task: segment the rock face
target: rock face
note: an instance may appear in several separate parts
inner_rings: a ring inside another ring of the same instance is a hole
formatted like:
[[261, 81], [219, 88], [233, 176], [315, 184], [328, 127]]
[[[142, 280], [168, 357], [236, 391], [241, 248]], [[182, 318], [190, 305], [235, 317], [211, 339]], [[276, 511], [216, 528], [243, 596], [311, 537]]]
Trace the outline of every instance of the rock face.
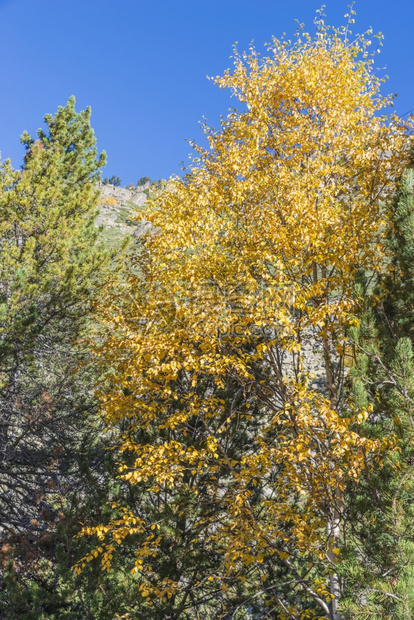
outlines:
[[132, 189], [118, 187], [108, 184], [104, 184], [100, 183], [101, 195], [102, 201], [108, 200], [108, 198], [115, 198], [116, 201], [120, 203], [127, 203], [129, 202], [138, 206], [143, 206], [147, 198], [147, 192], [149, 189], [150, 184], [148, 183], [142, 186]]
[[101, 195], [99, 208], [100, 212], [96, 220], [96, 226], [103, 226], [103, 235], [110, 245], [115, 245], [120, 242], [126, 235], [137, 237], [147, 232], [149, 225], [145, 218], [139, 219], [139, 211], [144, 205], [148, 197], [150, 184], [148, 183], [144, 185], [136, 188], [124, 188], [118, 187], [108, 184], [100, 184]]

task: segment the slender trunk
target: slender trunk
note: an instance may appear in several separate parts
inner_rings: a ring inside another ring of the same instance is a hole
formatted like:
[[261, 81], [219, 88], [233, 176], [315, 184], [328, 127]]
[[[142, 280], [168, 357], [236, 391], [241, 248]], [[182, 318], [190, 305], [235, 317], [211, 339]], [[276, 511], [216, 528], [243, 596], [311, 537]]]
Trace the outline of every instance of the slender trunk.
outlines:
[[[336, 554], [332, 551], [339, 544], [341, 532], [341, 525], [343, 505], [343, 492], [337, 487], [335, 491], [335, 500], [332, 513], [332, 518], [328, 524], [328, 532], [329, 540], [328, 557], [331, 563], [334, 564], [336, 560]], [[342, 620], [342, 617], [338, 610], [338, 605], [342, 592], [342, 587], [340, 579], [337, 573], [333, 573], [330, 577], [330, 585], [329, 583], [330, 594], [334, 597], [331, 604], [331, 616], [332, 620]]]
[[10, 426], [17, 396], [18, 390], [18, 386], [20, 375], [20, 367], [16, 356], [15, 364], [9, 375], [8, 385], [5, 391], [5, 395], [0, 404], [0, 462], [4, 464], [6, 462], [7, 458], [10, 430]]
[[[328, 557], [333, 566], [336, 560], [336, 555], [333, 550], [338, 547], [340, 543], [342, 515], [344, 502], [343, 491], [337, 486], [335, 490], [335, 495], [331, 512], [327, 525], [327, 533], [329, 538]], [[330, 401], [332, 409], [337, 410], [338, 398], [335, 380], [333, 364], [330, 345], [328, 338], [324, 338], [323, 346], [324, 350], [326, 378]], [[342, 620], [342, 617], [338, 611], [338, 603], [341, 596], [341, 583], [337, 573], [333, 573], [330, 577], [330, 594], [334, 597], [331, 606], [331, 620]]]
[[[328, 559], [333, 567], [337, 557], [333, 550], [337, 548], [340, 543], [342, 518], [344, 502], [343, 491], [337, 486], [335, 490], [335, 494], [327, 524], [328, 544]], [[338, 405], [338, 393], [334, 362], [332, 358], [332, 350], [329, 338], [326, 334], [323, 338], [323, 347], [325, 366], [325, 373], [329, 399], [332, 410], [337, 411]], [[342, 617], [338, 610], [338, 605], [342, 592], [341, 582], [338, 574], [334, 572], [330, 577], [329, 584], [330, 593], [333, 597], [331, 605], [331, 620], [342, 620]], [[322, 278], [326, 278], [326, 266], [322, 265]]]

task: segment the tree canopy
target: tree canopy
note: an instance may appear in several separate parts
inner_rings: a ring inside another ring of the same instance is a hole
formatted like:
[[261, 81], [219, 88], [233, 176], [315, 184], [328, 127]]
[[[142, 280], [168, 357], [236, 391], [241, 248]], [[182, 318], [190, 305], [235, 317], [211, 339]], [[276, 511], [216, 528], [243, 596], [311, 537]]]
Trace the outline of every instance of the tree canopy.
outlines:
[[[72, 97], [65, 107], [60, 107], [55, 115], [46, 115], [46, 130], [39, 130], [37, 140], [25, 133], [22, 138], [26, 151], [22, 170], [13, 170], [9, 161], [2, 162], [0, 169], [0, 533], [2, 541], [0, 557], [0, 616], [7, 618], [65, 618], [71, 596], [69, 564], [75, 561], [78, 551], [69, 538], [79, 529], [77, 514], [95, 501], [95, 515], [97, 508], [97, 478], [104, 487], [105, 473], [102, 469], [101, 425], [97, 422], [90, 356], [82, 339], [91, 326], [94, 303], [103, 284], [108, 278], [111, 254], [99, 242], [99, 231], [94, 224], [99, 197], [98, 182], [106, 154], [97, 155], [95, 136], [90, 125], [90, 108], [78, 113]], [[68, 586], [62, 587], [62, 571], [65, 567]]]
[[[352, 8], [347, 28], [333, 29], [318, 18], [314, 38], [299, 26], [293, 41], [273, 38], [264, 57], [254, 49], [234, 55], [234, 67], [214, 80], [238, 101], [217, 130], [204, 126], [207, 147], [193, 143], [194, 157], [184, 177], [151, 183], [146, 203], [137, 210], [134, 237], [120, 242], [134, 207], [111, 198], [118, 233], [112, 236], [96, 226], [105, 153], [98, 154], [88, 108], [78, 113], [72, 96], [33, 138], [24, 132], [25, 157], [21, 171], [3, 161], [0, 169], [0, 617], [18, 619], [150, 618], [154, 620], [365, 620], [411, 620], [414, 614], [413, 484], [414, 184], [412, 135], [413, 118], [402, 119], [391, 111], [392, 97], [383, 97], [368, 34], [351, 39]], [[109, 220], [104, 201], [98, 222]], [[103, 181], [120, 185], [119, 176]]]
[[347, 30], [328, 29], [320, 20], [315, 39], [300, 30], [293, 42], [274, 39], [264, 59], [252, 48], [248, 54], [235, 54], [235, 68], [215, 80], [238, 99], [241, 109], [230, 113], [217, 132], [205, 127], [209, 148], [193, 145], [197, 154], [185, 178], [171, 181], [144, 212], [153, 227], [133, 258], [127, 282], [109, 289], [100, 309], [106, 327], [94, 352], [106, 376], [100, 391], [103, 419], [114, 434], [119, 452], [119, 477], [137, 491], [136, 501], [112, 502], [113, 518], [98, 525], [85, 523], [84, 534], [96, 536], [96, 546], [77, 568], [99, 556], [108, 571], [118, 545], [129, 539], [136, 545], [135, 573], [140, 584], [140, 611], [154, 618], [238, 617], [244, 613], [268, 614], [269, 618], [341, 618], [337, 607], [343, 590], [337, 569], [344, 523], [344, 500], [347, 486], [360, 478], [368, 454], [379, 455], [389, 444], [388, 437], [372, 437], [360, 431], [372, 408], [368, 402], [356, 406], [345, 385], [350, 362], [348, 329], [359, 322], [354, 288], [357, 272], [374, 270], [388, 259], [383, 237], [390, 225], [388, 205], [404, 168], [410, 160], [412, 122], [384, 113], [391, 100], [382, 96], [366, 37], [350, 41]]

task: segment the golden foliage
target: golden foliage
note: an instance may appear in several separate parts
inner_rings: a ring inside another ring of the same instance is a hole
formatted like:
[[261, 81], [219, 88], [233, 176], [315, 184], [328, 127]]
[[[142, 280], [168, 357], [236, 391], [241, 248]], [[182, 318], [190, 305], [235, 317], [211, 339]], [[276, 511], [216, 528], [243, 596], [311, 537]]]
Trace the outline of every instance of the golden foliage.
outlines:
[[117, 205], [117, 200], [115, 197], [111, 196], [105, 196], [101, 198], [101, 203], [102, 205], [113, 206]]
[[[358, 423], [367, 418], [368, 411], [352, 412], [344, 396], [346, 328], [355, 323], [353, 289], [357, 269], [373, 269], [383, 258], [382, 236], [387, 226], [386, 201], [395, 189], [395, 181], [409, 158], [411, 122], [379, 114], [391, 101], [379, 95], [380, 81], [374, 74], [364, 38], [349, 42], [343, 32], [327, 29], [320, 23], [316, 39], [303, 34], [293, 43], [273, 39], [267, 59], [253, 51], [242, 56], [236, 54], [234, 70], [215, 80], [220, 87], [230, 89], [241, 103], [242, 111], [230, 113], [217, 133], [206, 128], [209, 148], [195, 147], [198, 157], [183, 180], [176, 179], [145, 212], [154, 227], [136, 259], [126, 287], [111, 290], [103, 310], [108, 328], [98, 352], [104, 368], [113, 368], [110, 394], [102, 388], [102, 411], [111, 429], [119, 429], [120, 477], [181, 515], [192, 545], [208, 545], [220, 555], [219, 565], [207, 577], [230, 593], [232, 576], [241, 582], [252, 565], [263, 584], [269, 576], [269, 566], [279, 564], [290, 573], [290, 591], [302, 593], [328, 615], [333, 594], [328, 592], [327, 577], [335, 568], [343, 489], [350, 479], [357, 479], [367, 453], [381, 447], [357, 435]], [[135, 569], [142, 577], [142, 595], [151, 600], [181, 593], [186, 583], [183, 576], [154, 585], [154, 567], [168, 533], [166, 512], [161, 508], [159, 521], [123, 508], [121, 516], [106, 525], [85, 528], [84, 533], [98, 536], [103, 567], [108, 570], [115, 547], [133, 532], [139, 541]], [[285, 603], [268, 587], [266, 602], [299, 617], [295, 602]], [[321, 369], [316, 379], [312, 375], [315, 358]], [[196, 515], [189, 509], [189, 498], [197, 506]], [[302, 602], [298, 609], [307, 617]]]

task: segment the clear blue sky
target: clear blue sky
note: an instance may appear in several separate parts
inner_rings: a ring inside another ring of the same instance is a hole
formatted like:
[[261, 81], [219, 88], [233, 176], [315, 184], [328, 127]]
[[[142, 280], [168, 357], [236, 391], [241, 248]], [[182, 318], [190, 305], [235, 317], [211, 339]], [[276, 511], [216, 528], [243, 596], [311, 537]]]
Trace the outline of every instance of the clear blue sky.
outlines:
[[[0, 100], [0, 148], [3, 158], [10, 157], [15, 168], [21, 165], [22, 153], [19, 137], [26, 128], [32, 135], [42, 123], [44, 114], [55, 111], [58, 105], [64, 105], [71, 94], [76, 96], [78, 109], [92, 106], [92, 121], [100, 150], [105, 149], [108, 155], [107, 176], [120, 175], [123, 185], [138, 181], [138, 177], [165, 178], [180, 172], [180, 162], [187, 162], [190, 149], [186, 139], [203, 140], [198, 123], [204, 115], [211, 125], [217, 126], [221, 114], [225, 115], [232, 102], [225, 93], [206, 79], [206, 75], [218, 75], [231, 65], [232, 46], [236, 40], [240, 50], [247, 49], [252, 39], [259, 50], [275, 35], [294, 34], [296, 17], [312, 32], [312, 22], [320, 3], [314, 0], [22, 0], [0, 0], [1, 95]], [[402, 114], [414, 108], [414, 0], [357, 0], [355, 7], [358, 16], [353, 32], [361, 32], [370, 26], [385, 35], [384, 47], [376, 62], [390, 76], [383, 93], [398, 92], [395, 109]], [[343, 23], [349, 0], [326, 0], [326, 23], [338, 26]]]

